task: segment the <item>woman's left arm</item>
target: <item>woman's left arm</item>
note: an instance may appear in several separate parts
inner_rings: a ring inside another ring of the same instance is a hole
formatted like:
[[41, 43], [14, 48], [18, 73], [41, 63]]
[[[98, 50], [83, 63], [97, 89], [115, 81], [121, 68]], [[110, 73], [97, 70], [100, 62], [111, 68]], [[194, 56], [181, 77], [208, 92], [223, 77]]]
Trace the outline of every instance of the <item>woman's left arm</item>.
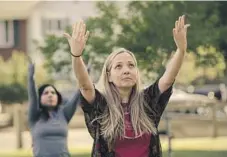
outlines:
[[177, 51], [169, 62], [166, 68], [166, 70], [162, 77], [160, 79], [158, 84], [160, 92], [162, 93], [168, 89], [173, 83], [180, 69], [183, 62], [184, 57], [186, 52], [187, 46], [187, 27], [189, 27], [189, 23], [185, 25], [185, 15], [179, 17], [179, 18], [175, 23], [175, 27], [173, 30], [173, 36], [177, 47]]
[[63, 111], [65, 117], [68, 123], [69, 123], [75, 112], [78, 104], [79, 104], [79, 102], [80, 98], [79, 100], [80, 93], [79, 95], [79, 90], [77, 91], [76, 92], [71, 99], [66, 102], [66, 104], [64, 104]]

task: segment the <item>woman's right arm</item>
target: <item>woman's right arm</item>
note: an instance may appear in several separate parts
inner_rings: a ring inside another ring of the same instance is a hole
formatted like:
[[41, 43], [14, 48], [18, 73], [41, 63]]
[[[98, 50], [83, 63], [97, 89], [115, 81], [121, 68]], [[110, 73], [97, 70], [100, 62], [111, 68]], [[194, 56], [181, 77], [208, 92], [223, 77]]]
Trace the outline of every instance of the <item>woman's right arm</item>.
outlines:
[[72, 57], [72, 62], [74, 73], [77, 79], [81, 93], [86, 100], [91, 104], [95, 98], [95, 91], [91, 78], [90, 78], [86, 67], [83, 61], [82, 57]]
[[71, 49], [72, 59], [72, 64], [74, 72], [75, 75], [82, 95], [90, 104], [94, 101], [95, 97], [95, 90], [91, 79], [88, 73], [87, 69], [81, 56], [85, 46], [89, 33], [90, 32], [86, 31], [86, 26], [83, 21], [79, 21], [81, 22], [78, 22], [74, 25], [73, 30], [72, 36], [66, 33], [64, 34], [66, 38], [67, 38]]
[[28, 94], [29, 106], [28, 115], [28, 119], [30, 126], [34, 124], [36, 124], [34, 123], [38, 120], [40, 113], [38, 103], [37, 95], [35, 86], [34, 75], [34, 69], [35, 71], [34, 64], [30, 61], [29, 60], [28, 71]]

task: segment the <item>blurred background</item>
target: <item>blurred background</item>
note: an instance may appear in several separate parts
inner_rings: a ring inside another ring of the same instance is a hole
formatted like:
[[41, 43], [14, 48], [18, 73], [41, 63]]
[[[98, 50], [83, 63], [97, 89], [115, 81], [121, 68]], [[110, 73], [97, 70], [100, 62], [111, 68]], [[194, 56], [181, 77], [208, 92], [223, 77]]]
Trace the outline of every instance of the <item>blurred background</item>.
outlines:
[[[81, 19], [85, 20], [88, 29], [91, 33], [83, 57], [88, 67], [91, 76], [94, 82], [98, 80], [104, 60], [111, 51], [118, 47], [124, 47], [132, 51], [137, 57], [142, 78], [144, 87], [152, 83], [163, 74], [166, 64], [176, 49], [172, 34], [173, 25], [180, 15], [186, 15], [186, 22], [192, 25], [188, 28], [188, 51], [183, 65], [174, 85], [174, 91], [160, 125], [161, 140], [164, 153], [164, 157], [192, 157], [227, 157], [227, 151], [227, 36], [227, 2], [221, 1], [206, 2], [192, 1], [149, 1], [44, 1], [40, 0], [20, 1], [6, 1], [0, 0], [0, 7], [0, 157], [31, 157], [31, 139], [27, 125], [27, 111], [28, 107], [27, 96], [27, 68], [28, 62], [25, 55], [30, 55], [36, 64], [35, 77], [37, 86], [47, 82], [55, 85], [63, 95], [66, 102], [78, 88], [71, 67], [71, 59], [69, 45], [63, 36], [64, 32], [71, 32], [71, 25]], [[90, 156], [92, 141], [85, 126], [83, 114], [79, 106], [70, 124], [68, 143], [73, 156], [84, 157]]]

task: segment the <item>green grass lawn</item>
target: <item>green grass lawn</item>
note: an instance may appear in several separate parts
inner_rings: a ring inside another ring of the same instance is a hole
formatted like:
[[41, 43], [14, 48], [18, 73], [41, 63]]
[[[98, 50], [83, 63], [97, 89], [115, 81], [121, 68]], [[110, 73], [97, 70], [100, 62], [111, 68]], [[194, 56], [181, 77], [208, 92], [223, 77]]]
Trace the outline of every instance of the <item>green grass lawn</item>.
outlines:
[[[209, 138], [199, 138], [179, 139], [174, 139], [172, 143], [172, 148], [173, 150], [172, 157], [227, 157], [227, 137], [220, 137], [215, 139]], [[0, 157], [32, 157], [31, 152], [31, 150], [17, 150], [19, 151], [9, 152], [0, 152]], [[70, 149], [70, 151], [72, 153], [72, 157], [90, 157], [90, 152], [89, 148], [74, 148]], [[163, 151], [164, 157], [168, 157], [167, 154], [167, 141], [163, 140], [162, 141]]]
[[[177, 151], [173, 151], [172, 156], [173, 157], [227, 157], [227, 151], [198, 151], [182, 150], [175, 150]], [[2, 155], [4, 154], [0, 155], [2, 157], [32, 157], [32, 155], [26, 154], [10, 154], [6, 155], [8, 154]], [[74, 153], [76, 154], [72, 154], [72, 157], [90, 157], [90, 154], [88, 153], [78, 153], [80, 154]], [[167, 153], [165, 151], [163, 157], [168, 157]]]

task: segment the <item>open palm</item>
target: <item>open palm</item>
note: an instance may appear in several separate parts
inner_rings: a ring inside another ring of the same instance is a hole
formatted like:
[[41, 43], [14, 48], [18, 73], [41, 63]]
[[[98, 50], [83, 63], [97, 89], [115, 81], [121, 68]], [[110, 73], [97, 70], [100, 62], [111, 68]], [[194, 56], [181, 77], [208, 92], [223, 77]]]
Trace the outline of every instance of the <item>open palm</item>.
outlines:
[[85, 47], [86, 43], [87, 40], [89, 35], [89, 31], [86, 31], [86, 26], [84, 22], [82, 21], [78, 21], [80, 22], [75, 22], [77, 23], [73, 26], [73, 30], [72, 35], [71, 37], [68, 33], [64, 33], [64, 35], [67, 39], [69, 43], [71, 50], [72, 55], [77, 57], [82, 55], [82, 53]]
[[186, 51], [187, 47], [187, 28], [191, 25], [187, 24], [185, 26], [185, 16], [183, 15], [184, 16], [180, 16], [178, 20], [175, 23], [175, 28], [173, 30], [173, 34], [174, 40], [178, 49], [181, 51]]

